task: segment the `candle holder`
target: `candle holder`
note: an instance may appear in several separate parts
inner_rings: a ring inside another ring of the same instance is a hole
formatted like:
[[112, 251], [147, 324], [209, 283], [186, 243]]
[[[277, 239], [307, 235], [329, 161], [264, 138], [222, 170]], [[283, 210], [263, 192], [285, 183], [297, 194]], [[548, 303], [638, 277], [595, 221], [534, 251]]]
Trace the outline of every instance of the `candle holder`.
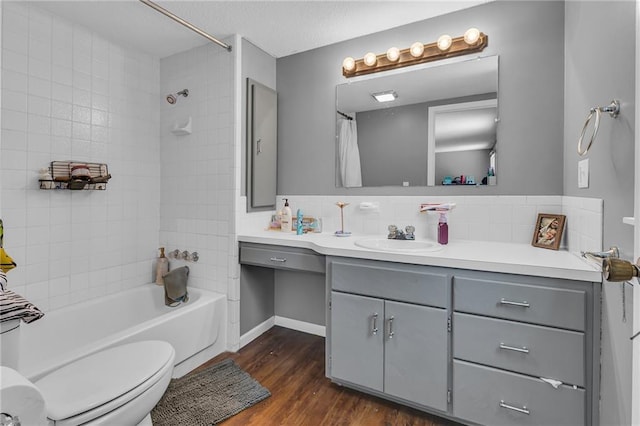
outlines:
[[347, 231], [344, 230], [344, 207], [350, 204], [348, 203], [340, 201], [335, 203], [340, 209], [341, 225], [341, 229], [337, 231], [336, 231], [334, 235], [340, 237], [347, 237], [351, 235], [351, 232]]

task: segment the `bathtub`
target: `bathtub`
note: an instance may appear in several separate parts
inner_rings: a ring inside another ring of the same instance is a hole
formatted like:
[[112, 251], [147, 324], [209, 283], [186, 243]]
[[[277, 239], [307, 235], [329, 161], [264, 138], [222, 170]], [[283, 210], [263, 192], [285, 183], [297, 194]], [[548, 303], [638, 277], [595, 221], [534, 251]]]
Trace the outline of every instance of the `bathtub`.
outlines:
[[23, 375], [33, 381], [58, 368], [73, 361], [106, 348], [125, 343], [144, 340], [163, 340], [172, 344], [176, 352], [175, 365], [173, 377], [180, 377], [206, 360], [226, 350], [226, 295], [189, 287], [189, 301], [174, 308], [165, 306], [163, 288], [154, 284], [146, 284], [122, 292], [49, 312], [41, 319], [29, 324], [22, 323], [20, 327], [18, 369]]

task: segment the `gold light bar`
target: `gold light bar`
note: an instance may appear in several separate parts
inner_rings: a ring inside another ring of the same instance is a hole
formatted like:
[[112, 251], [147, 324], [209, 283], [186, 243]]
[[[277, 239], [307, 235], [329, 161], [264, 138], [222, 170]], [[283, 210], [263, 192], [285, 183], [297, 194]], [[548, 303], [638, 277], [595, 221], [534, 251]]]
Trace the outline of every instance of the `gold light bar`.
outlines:
[[452, 38], [447, 35], [440, 36], [438, 41], [429, 44], [415, 43], [410, 47], [402, 50], [392, 47], [385, 53], [377, 55], [369, 53], [362, 58], [356, 60], [350, 57], [344, 59], [342, 69], [343, 76], [347, 78], [389, 70], [472, 53], [482, 51], [488, 44], [488, 36], [474, 28], [470, 28], [463, 36]]

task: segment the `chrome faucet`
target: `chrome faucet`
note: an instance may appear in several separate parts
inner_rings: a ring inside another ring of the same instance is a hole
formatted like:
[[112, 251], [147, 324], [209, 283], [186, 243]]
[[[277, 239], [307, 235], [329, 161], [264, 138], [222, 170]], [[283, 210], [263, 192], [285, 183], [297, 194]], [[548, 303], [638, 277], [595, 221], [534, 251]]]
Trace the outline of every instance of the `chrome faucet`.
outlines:
[[389, 233], [387, 237], [388, 239], [405, 240], [415, 240], [415, 227], [410, 225], [405, 227], [405, 230], [398, 229], [396, 225], [389, 225], [388, 228]]

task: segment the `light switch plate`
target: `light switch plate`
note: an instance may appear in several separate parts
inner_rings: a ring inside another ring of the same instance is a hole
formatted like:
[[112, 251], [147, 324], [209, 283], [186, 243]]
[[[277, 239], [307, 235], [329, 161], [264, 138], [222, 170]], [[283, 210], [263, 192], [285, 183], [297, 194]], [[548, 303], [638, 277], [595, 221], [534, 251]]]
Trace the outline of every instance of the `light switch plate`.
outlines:
[[578, 188], [589, 188], [589, 159], [585, 159], [578, 162]]

